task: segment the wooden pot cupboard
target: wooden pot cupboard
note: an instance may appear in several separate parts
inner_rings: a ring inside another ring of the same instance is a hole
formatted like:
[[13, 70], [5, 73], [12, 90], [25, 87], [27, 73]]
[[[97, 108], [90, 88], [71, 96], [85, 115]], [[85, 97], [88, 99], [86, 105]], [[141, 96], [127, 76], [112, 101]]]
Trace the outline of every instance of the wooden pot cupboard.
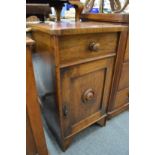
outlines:
[[111, 117], [128, 107], [128, 46], [127, 42], [128, 34], [128, 25], [118, 23], [96, 22], [49, 22], [51, 23], [31, 25], [32, 31], [32, 37], [35, 41], [35, 50], [33, 62], [34, 64], [34, 70], [37, 83], [38, 93], [40, 97], [43, 115], [49, 128], [54, 134], [60, 145], [62, 150], [66, 150], [70, 144], [75, 134], [95, 123], [99, 124], [100, 126], [104, 126], [106, 122], [106, 119]]

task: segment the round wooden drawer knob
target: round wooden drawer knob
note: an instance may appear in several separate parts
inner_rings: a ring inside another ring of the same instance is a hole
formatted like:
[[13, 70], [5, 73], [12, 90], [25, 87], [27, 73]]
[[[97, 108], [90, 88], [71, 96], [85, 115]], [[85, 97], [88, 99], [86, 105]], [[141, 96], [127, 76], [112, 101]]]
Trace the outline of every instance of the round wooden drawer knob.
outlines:
[[90, 43], [89, 47], [90, 51], [92, 51], [97, 52], [99, 49], [100, 48], [100, 44], [98, 43], [97, 43], [94, 42]]

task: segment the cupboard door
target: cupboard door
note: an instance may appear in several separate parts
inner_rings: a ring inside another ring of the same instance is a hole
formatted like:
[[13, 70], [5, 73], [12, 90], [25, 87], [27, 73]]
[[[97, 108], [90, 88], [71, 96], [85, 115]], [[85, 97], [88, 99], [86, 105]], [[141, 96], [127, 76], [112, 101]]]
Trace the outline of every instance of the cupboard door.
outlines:
[[109, 58], [78, 65], [79, 66], [69, 67], [61, 69], [61, 81], [62, 109], [63, 112], [62, 117], [63, 115], [64, 135], [65, 137], [71, 134], [78, 132], [82, 129], [94, 123], [106, 115], [106, 110], [109, 94], [112, 76], [112, 74], [114, 58], [112, 57], [113, 58]]

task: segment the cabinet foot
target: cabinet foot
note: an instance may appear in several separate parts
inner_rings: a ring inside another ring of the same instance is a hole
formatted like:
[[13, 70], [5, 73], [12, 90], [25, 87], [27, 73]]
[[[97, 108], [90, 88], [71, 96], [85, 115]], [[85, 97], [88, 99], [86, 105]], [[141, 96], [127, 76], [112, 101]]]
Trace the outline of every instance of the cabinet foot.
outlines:
[[106, 122], [106, 118], [102, 118], [102, 119], [96, 122], [96, 123], [102, 127], [103, 126], [105, 126]]
[[70, 145], [72, 141], [73, 137], [69, 137], [71, 138], [68, 138], [62, 141], [62, 142], [61, 146], [63, 151], [67, 151], [66, 150]]

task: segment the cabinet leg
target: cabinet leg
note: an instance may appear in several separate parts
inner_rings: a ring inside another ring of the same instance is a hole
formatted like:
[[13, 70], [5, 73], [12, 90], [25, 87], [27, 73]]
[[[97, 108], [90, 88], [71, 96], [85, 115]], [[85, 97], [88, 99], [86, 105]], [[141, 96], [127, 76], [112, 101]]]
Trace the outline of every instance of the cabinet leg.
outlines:
[[105, 126], [106, 122], [106, 117], [105, 117], [100, 120], [96, 122], [96, 123], [102, 127], [103, 126]]
[[65, 151], [66, 151], [66, 150], [70, 145], [72, 141], [73, 137], [69, 137], [71, 138], [68, 138], [62, 141], [62, 145], [60, 146], [62, 146], [62, 150]]

